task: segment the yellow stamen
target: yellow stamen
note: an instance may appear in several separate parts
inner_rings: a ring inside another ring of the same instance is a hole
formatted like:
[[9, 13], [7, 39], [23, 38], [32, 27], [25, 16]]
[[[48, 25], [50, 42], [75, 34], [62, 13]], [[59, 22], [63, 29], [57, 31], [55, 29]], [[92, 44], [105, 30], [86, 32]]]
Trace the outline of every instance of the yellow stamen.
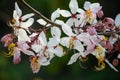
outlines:
[[69, 47], [67, 48], [72, 49], [74, 43], [73, 43], [76, 38], [77, 37], [73, 36], [70, 38], [69, 45]]
[[102, 35], [102, 40], [107, 41], [109, 39], [107, 37], [103, 36]]
[[8, 50], [9, 52], [8, 53], [4, 52], [3, 53], [4, 56], [9, 57], [13, 56], [14, 54], [14, 50], [15, 44], [13, 43], [8, 46]]
[[41, 65], [38, 60], [38, 58], [39, 57], [35, 56], [31, 58], [30, 59], [31, 64], [31, 68], [33, 72], [33, 73], [37, 73], [39, 70], [41, 66]]
[[95, 66], [95, 69], [98, 71], [103, 70], [105, 68], [105, 64], [102, 60], [102, 62], [98, 61], [98, 66]]
[[16, 23], [16, 20], [14, 19], [12, 19], [11, 23], [14, 24]]
[[89, 8], [87, 11], [86, 9], [86, 13], [87, 17], [89, 17], [93, 14], [92, 13]]

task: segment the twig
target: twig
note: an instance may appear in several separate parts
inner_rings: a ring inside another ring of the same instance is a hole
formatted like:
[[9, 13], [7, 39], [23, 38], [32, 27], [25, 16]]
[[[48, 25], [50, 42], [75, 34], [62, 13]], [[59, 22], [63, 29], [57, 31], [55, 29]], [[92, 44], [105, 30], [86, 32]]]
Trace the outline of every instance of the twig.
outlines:
[[[20, 0], [23, 4], [33, 12], [38, 16], [50, 24], [54, 26], [60, 27], [62, 26], [58, 24], [54, 22], [53, 22], [49, 19], [47, 18], [38, 11], [36, 10], [32, 7], [24, 0]], [[110, 36], [112, 34], [117, 33], [115, 34], [120, 34], [120, 31], [115, 31], [117, 32], [105, 32], [101, 33], [103, 32], [97, 34], [102, 35]]]
[[108, 32], [98, 33], [99, 35], [103, 35], [110, 36], [110, 35], [115, 33], [116, 34], [120, 34], [120, 31], [113, 32], [112, 30], [112, 32]]
[[47, 18], [38, 11], [36, 10], [32, 7], [25, 1], [24, 0], [20, 0], [23, 4], [33, 12], [38, 16], [44, 20], [52, 25], [59, 27], [60, 27], [62, 26], [58, 24], [53, 22], [49, 19]]

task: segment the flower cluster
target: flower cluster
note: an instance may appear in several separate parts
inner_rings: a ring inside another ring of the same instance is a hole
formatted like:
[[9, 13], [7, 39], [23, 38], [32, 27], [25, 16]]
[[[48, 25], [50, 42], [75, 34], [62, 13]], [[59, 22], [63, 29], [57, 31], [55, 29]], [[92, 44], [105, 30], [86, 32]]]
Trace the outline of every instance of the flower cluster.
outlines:
[[[120, 57], [120, 53], [119, 55], [120, 49], [120, 39], [119, 35], [120, 25], [120, 13], [116, 16], [115, 20], [111, 18], [107, 17], [103, 19], [103, 15], [102, 6], [101, 7], [99, 3], [91, 3], [88, 1], [85, 2], [83, 8], [84, 6], [84, 9], [80, 8], [79, 7], [77, 0], [70, 0], [69, 6], [70, 10], [71, 11], [61, 9], [59, 8], [55, 11], [52, 13], [51, 18], [52, 23], [46, 22], [48, 21], [42, 18], [41, 18], [37, 20], [38, 23], [43, 26], [36, 30], [31, 27], [31, 25], [35, 22], [33, 16], [35, 15], [34, 13], [30, 13], [23, 16], [22, 17], [22, 12], [17, 3], [16, 1], [15, 4], [15, 9], [13, 12], [13, 19], [8, 23], [11, 28], [14, 29], [12, 33], [7, 34], [1, 38], [1, 41], [8, 50], [8, 53], [4, 51], [3, 52], [5, 56], [13, 56], [13, 62], [14, 64], [18, 64], [21, 60], [21, 55], [25, 55], [29, 56], [30, 65], [33, 72], [34, 73], [38, 73], [38, 70], [39, 72], [41, 66], [45, 66], [49, 65], [51, 60], [56, 56], [61, 57], [65, 55], [69, 55], [67, 51], [66, 53], [64, 49], [63, 47], [67, 47], [65, 49], [68, 49], [74, 52], [70, 59], [68, 63], [68, 65], [70, 65], [77, 61], [79, 58], [79, 60], [84, 62], [84, 58], [85, 59], [90, 55], [94, 56], [97, 60], [97, 64], [94, 68], [99, 71], [100, 70], [104, 69], [106, 64], [108, 64], [111, 68], [117, 72], [116, 65], [117, 67]], [[67, 19], [66, 21], [60, 20], [60, 17], [63, 17]], [[49, 33], [49, 29], [50, 31], [51, 37], [46, 37]], [[115, 53], [115, 57], [111, 62], [111, 56], [114, 56]], [[61, 26], [54, 25], [57, 24]]]

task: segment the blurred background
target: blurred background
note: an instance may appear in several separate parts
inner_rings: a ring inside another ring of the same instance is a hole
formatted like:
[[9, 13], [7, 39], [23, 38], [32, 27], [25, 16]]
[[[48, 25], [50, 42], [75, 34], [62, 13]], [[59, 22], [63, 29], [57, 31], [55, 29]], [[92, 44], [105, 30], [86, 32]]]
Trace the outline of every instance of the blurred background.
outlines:
[[[7, 58], [2, 55], [2, 53], [0, 53], [0, 80], [120, 80], [120, 72], [116, 72], [106, 65], [106, 67], [104, 70], [97, 72], [92, 69], [94, 62], [95, 59], [93, 58], [89, 60], [88, 61], [85, 65], [89, 66], [89, 68], [85, 70], [80, 67], [79, 61], [78, 61], [72, 65], [68, 66], [69, 65], [66, 65], [69, 60], [72, 53], [71, 52], [69, 56], [65, 56], [61, 58], [55, 57], [57, 58], [52, 59], [50, 66], [42, 67], [41, 68], [38, 74], [33, 74], [30, 68], [30, 65], [28, 57], [24, 55], [20, 56], [22, 57], [22, 62], [21, 60], [20, 64], [14, 65], [12, 62], [12, 56], [11, 58]], [[50, 18], [52, 12], [55, 11], [57, 8], [66, 9], [70, 10], [69, 9], [68, 5], [70, 0], [24, 0], [27, 2], [34, 8], [39, 11], [45, 16], [49, 18]], [[0, 0], [0, 38], [4, 35], [11, 32], [11, 29], [6, 25], [7, 21], [12, 19], [13, 12], [14, 8], [14, 3], [16, 0]], [[120, 4], [119, 0], [88, 0], [91, 2], [99, 2], [103, 8], [104, 13], [104, 17], [111, 17], [114, 19], [117, 14], [120, 13]], [[25, 5], [21, 4], [19, 0], [17, 0], [19, 6], [22, 9], [23, 13], [24, 14], [32, 12], [24, 6]], [[84, 5], [85, 0], [78, 0], [79, 6], [79, 7], [83, 8], [83, 3]], [[3, 46], [0, 42], [0, 51], [2, 51]], [[120, 70], [120, 66], [116, 67]], [[34, 18], [38, 19], [37, 17]], [[34, 25], [33, 26], [34, 28]]]

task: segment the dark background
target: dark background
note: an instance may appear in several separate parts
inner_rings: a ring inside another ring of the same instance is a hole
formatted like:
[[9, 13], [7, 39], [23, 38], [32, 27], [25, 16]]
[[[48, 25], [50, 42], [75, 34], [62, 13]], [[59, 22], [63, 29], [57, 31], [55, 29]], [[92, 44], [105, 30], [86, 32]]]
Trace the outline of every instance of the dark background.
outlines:
[[[7, 58], [2, 55], [2, 53], [0, 53], [0, 80], [120, 80], [120, 72], [117, 73], [108, 66], [106, 64], [106, 68], [104, 70], [97, 72], [95, 71], [91, 68], [89, 68], [85, 70], [81, 68], [78, 61], [72, 65], [68, 66], [66, 65], [71, 55], [60, 58], [57, 57], [53, 59], [52, 58], [51, 65], [50, 65], [46, 67], [41, 67], [41, 69], [38, 74], [33, 74], [30, 68], [30, 65], [28, 57], [24, 55], [20, 56], [22, 57], [22, 60], [20, 64], [16, 65], [15, 66], [12, 62], [12, 56], [11, 58]], [[50, 18], [51, 13], [58, 8], [65, 9], [69, 9], [68, 4], [69, 6], [69, 0], [26, 0], [31, 6], [39, 11], [47, 17]], [[14, 4], [15, 0], [0, 0], [0, 38], [4, 35], [11, 32], [11, 29], [6, 25], [7, 21], [12, 19], [12, 16], [14, 8]], [[111, 17], [114, 19], [117, 14], [120, 13], [120, 4], [119, 0], [88, 0], [91, 2], [98, 2], [103, 6], [104, 16], [105, 17]], [[22, 4], [17, 0], [19, 7], [22, 9], [23, 13], [24, 14], [32, 12], [28, 9]], [[83, 8], [83, 3], [84, 5], [85, 0], [78, 0], [79, 6], [79, 7]], [[94, 59], [91, 59], [88, 65], [92, 65], [94, 61]], [[4, 45], [0, 44], [0, 50], [2, 51], [3, 46]], [[118, 69], [120, 70], [120, 68], [118, 65]], [[33, 26], [35, 27], [34, 24]], [[72, 54], [71, 52], [70, 54]]]

